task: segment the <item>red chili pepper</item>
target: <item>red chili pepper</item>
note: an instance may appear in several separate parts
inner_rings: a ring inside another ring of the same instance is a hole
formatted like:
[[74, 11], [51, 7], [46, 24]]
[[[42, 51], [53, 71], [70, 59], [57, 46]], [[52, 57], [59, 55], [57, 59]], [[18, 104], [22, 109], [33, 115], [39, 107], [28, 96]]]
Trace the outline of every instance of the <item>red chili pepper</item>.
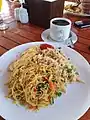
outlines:
[[41, 50], [49, 48], [55, 49], [54, 48], [52, 45], [47, 44], [41, 44], [40, 47]]
[[37, 106], [34, 106], [30, 105], [29, 108], [33, 110], [36, 110], [37, 108]]
[[49, 102], [51, 98], [49, 95], [48, 98]]
[[38, 89], [34, 88], [34, 92], [38, 91], [36, 90]]
[[48, 81], [48, 78], [47, 77], [43, 77], [44, 80]]

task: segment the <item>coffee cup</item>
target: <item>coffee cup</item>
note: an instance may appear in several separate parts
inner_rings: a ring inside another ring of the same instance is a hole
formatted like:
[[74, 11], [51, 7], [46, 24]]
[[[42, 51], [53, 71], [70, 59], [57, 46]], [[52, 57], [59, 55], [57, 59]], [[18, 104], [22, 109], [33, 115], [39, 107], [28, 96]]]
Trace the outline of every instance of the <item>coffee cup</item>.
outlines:
[[71, 27], [71, 21], [69, 19], [65, 18], [53, 18], [52, 20], [51, 18], [50, 25], [50, 36], [53, 40], [58, 41], [64, 41], [69, 38]]

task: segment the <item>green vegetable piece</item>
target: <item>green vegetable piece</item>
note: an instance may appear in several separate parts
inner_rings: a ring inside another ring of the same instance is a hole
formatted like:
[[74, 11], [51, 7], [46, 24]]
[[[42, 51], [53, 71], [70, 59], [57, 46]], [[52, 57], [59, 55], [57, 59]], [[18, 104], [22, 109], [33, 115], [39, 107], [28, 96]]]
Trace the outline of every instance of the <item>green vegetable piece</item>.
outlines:
[[46, 90], [49, 86], [48, 83], [45, 83], [44, 87]]
[[79, 73], [77, 72], [74, 74], [79, 75]]
[[53, 82], [55, 82], [54, 78], [52, 81]]
[[67, 69], [67, 72], [70, 73], [72, 72], [72, 69]]
[[56, 95], [60, 97], [62, 94], [61, 92], [57, 92]]
[[51, 97], [50, 102], [51, 105], [54, 104], [54, 99], [55, 98]]

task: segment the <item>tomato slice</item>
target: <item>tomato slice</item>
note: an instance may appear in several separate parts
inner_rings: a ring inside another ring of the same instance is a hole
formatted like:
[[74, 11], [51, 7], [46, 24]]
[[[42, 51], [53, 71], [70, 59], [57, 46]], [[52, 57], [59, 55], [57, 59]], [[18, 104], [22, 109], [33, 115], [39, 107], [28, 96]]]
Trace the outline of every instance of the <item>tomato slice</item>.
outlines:
[[47, 44], [41, 44], [40, 47], [41, 50], [49, 48], [55, 49], [54, 48], [52, 45]]

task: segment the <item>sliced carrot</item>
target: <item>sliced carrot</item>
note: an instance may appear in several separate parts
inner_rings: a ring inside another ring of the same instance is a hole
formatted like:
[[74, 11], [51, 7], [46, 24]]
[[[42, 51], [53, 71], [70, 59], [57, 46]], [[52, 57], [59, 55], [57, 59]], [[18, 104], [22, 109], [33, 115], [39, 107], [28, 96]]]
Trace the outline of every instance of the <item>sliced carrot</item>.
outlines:
[[36, 110], [37, 108], [37, 106], [34, 106], [30, 105], [29, 108], [33, 110]]
[[52, 90], [55, 90], [56, 89], [56, 85], [52, 82], [50, 80], [49, 85]]

